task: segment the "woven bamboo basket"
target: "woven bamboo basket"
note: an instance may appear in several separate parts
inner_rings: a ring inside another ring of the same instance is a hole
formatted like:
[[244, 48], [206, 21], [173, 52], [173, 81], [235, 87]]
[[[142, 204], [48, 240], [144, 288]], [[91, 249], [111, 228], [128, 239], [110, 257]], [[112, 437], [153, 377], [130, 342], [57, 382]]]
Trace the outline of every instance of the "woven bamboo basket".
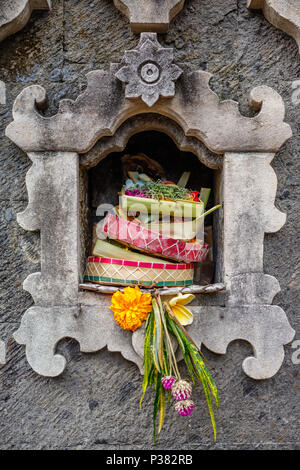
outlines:
[[161, 287], [185, 286], [193, 284], [193, 280], [194, 268], [193, 264], [171, 264], [159, 262], [157, 263], [150, 263], [107, 258], [89, 257], [86, 270], [84, 277], [84, 281], [92, 282], [100, 284], [111, 285], [138, 285], [150, 288], [154, 286]]

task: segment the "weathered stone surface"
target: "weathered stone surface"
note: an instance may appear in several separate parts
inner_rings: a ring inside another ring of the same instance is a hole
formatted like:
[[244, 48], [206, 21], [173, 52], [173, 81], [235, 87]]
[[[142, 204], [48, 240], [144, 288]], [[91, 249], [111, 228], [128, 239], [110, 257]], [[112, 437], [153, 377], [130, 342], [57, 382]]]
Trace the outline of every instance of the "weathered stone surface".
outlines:
[[298, 45], [300, 53], [300, 8], [298, 3], [293, 4], [293, 0], [248, 0], [248, 8], [253, 9], [262, 9], [265, 16], [274, 26], [282, 30], [293, 37], [296, 41]]
[[253, 305], [258, 304], [267, 305], [271, 305], [275, 295], [281, 290], [278, 280], [272, 276], [257, 272], [251, 273], [247, 273], [239, 274], [230, 278], [230, 294], [228, 300], [227, 305]]
[[49, 308], [33, 307], [26, 312], [22, 320], [20, 328], [14, 334], [15, 340], [20, 344], [26, 345], [26, 356], [31, 367], [42, 376], [53, 377], [60, 375], [65, 370], [66, 360], [62, 355], [55, 353], [56, 347], [59, 341], [66, 337], [77, 340], [80, 345], [80, 351], [88, 353], [97, 351], [107, 346], [108, 350], [121, 352], [124, 357], [142, 367], [142, 360], [134, 351], [131, 345], [131, 332], [122, 330], [115, 322], [111, 311], [100, 303], [100, 308], [92, 305], [81, 305], [80, 310], [76, 307], [57, 306]]
[[226, 154], [224, 161], [224, 181], [223, 185], [224, 197], [224, 267], [225, 279], [229, 279], [240, 274], [249, 273], [263, 273], [263, 250], [264, 234], [278, 231], [284, 224], [286, 220], [286, 215], [280, 212], [274, 205], [277, 186], [276, 174], [270, 165], [274, 154]]
[[[152, 437], [152, 393], [147, 394], [142, 410], [138, 411], [142, 379], [136, 366], [118, 354], [102, 350], [98, 353], [81, 354], [76, 341], [67, 340], [58, 345], [58, 352], [66, 357], [68, 366], [59, 378], [47, 379], [36, 374], [25, 359], [24, 348], [12, 340], [12, 332], [18, 328], [23, 311], [30, 307], [32, 300], [29, 294], [22, 290], [21, 283], [30, 272], [40, 269], [30, 261], [39, 258], [39, 238], [37, 232], [24, 232], [16, 223], [16, 214], [26, 207], [25, 175], [32, 162], [9, 139], [3, 138], [0, 147], [1, 169], [1, 278], [1, 312], [0, 337], [7, 341], [7, 364], [0, 369], [1, 449], [129, 449], [177, 450], [202, 449], [299, 449], [299, 365], [292, 363], [293, 348], [288, 344], [283, 365], [273, 379], [257, 382], [246, 376], [241, 367], [242, 359], [253, 354], [250, 347], [245, 341], [235, 341], [229, 344], [226, 354], [217, 355], [204, 350], [217, 383], [221, 397], [221, 407], [216, 413], [218, 433], [217, 443], [213, 443], [203, 392], [198, 386], [192, 395], [196, 405], [194, 414], [183, 422], [168, 408], [164, 427], [154, 448]], [[159, 39], [164, 47], [174, 47], [175, 62], [191, 66], [192, 70], [205, 69], [214, 75], [210, 85], [222, 100], [231, 98], [239, 102], [242, 115], [253, 116], [247, 102], [248, 90], [265, 83], [280, 93], [286, 104], [286, 121], [291, 125], [294, 135], [277, 154], [271, 164], [279, 179], [275, 205], [287, 214], [287, 222], [279, 232], [264, 237], [264, 272], [280, 280], [281, 290], [273, 301], [284, 309], [292, 326], [298, 333], [300, 325], [299, 296], [299, 185], [299, 106], [291, 101], [292, 83], [299, 77], [300, 57], [296, 43], [292, 38], [274, 27], [259, 13], [248, 11], [245, 0], [191, 0], [174, 20], [168, 34]], [[130, 33], [125, 16], [112, 7], [111, 0], [94, 1], [86, 0], [54, 0], [51, 16], [36, 13], [25, 29], [0, 44], [0, 78], [7, 83], [7, 106], [0, 106], [0, 125], [2, 134], [11, 120], [11, 110], [14, 99], [25, 85], [42, 83], [49, 93], [47, 116], [55, 114], [57, 105], [62, 97], [75, 99], [85, 86], [84, 74], [109, 62], [120, 62], [124, 50], [135, 46], [136, 38]], [[185, 375], [184, 365], [180, 363], [181, 373]], [[62, 4], [66, 12], [63, 19]]]
[[49, 10], [51, 7], [51, 0], [4, 0], [0, 6], [0, 41], [22, 29], [25, 26], [29, 19], [33, 10], [41, 9], [45, 10]]
[[[255, 151], [276, 152], [291, 136], [291, 127], [283, 122], [285, 111], [284, 102], [278, 93], [266, 86], [255, 87], [250, 94], [250, 105], [260, 113], [253, 118], [247, 118], [241, 115], [238, 109], [238, 104], [232, 101], [221, 102], [215, 93], [209, 88], [210, 74], [202, 71], [184, 75], [178, 83], [178, 89], [174, 99], [154, 101], [156, 94], [146, 100], [153, 105], [150, 111], [148, 104], [134, 100], [133, 102], [125, 99], [119, 81], [110, 73], [100, 70], [87, 74], [88, 84], [86, 91], [75, 100], [61, 100], [58, 114], [49, 118], [44, 118], [37, 112], [36, 107], [42, 108], [46, 102], [46, 91], [40, 86], [32, 86], [23, 90], [14, 103], [13, 113], [14, 121], [6, 128], [6, 135], [26, 152], [43, 151], [62, 151], [83, 153], [91, 148], [101, 137], [112, 135], [122, 122], [134, 115], [151, 112], [167, 116], [179, 124], [187, 135], [195, 136], [214, 152], [221, 153], [228, 151], [245, 152]], [[152, 61], [152, 47], [149, 53], [149, 61]], [[142, 91], [135, 88], [138, 97]]]
[[119, 80], [127, 84], [125, 90], [125, 97], [133, 99], [141, 97], [144, 103], [151, 107], [155, 104], [160, 97], [173, 97], [175, 94], [175, 82], [183, 72], [177, 65], [173, 64], [173, 48], [162, 48], [157, 39], [156, 34], [142, 33], [138, 45], [135, 49], [125, 52], [124, 63], [126, 64], [118, 70], [115, 75]]
[[40, 242], [38, 234], [34, 232], [26, 232], [19, 226], [16, 220], [17, 213], [24, 209], [25, 203], [18, 201], [13, 201], [9, 200], [0, 200], [0, 257], [1, 261], [0, 278], [0, 322], [18, 323], [23, 312], [32, 305], [32, 297], [22, 289], [23, 280], [30, 274], [40, 269]]
[[79, 238], [79, 192], [78, 169], [78, 154], [28, 154], [33, 161], [33, 165], [27, 174], [26, 181], [28, 190], [29, 202], [25, 211], [18, 214], [17, 220], [23, 229], [32, 231], [41, 230], [41, 272], [30, 274], [24, 282], [24, 289], [32, 295], [36, 304], [40, 306], [59, 305], [72, 305], [78, 303], [77, 295], [78, 291], [80, 259]]
[[[106, 346], [109, 351], [118, 351], [128, 360], [136, 363], [142, 371], [143, 343], [143, 334], [142, 330], [133, 335], [129, 332], [123, 331], [114, 321], [112, 312], [105, 306], [99, 296], [91, 295], [86, 296], [82, 294], [80, 307], [53, 306], [49, 308], [39, 307], [32, 307], [25, 313], [18, 331], [14, 333], [14, 337], [17, 342], [26, 346], [26, 356], [29, 363], [36, 373], [49, 377], [59, 376], [64, 370], [66, 365], [66, 359], [61, 355], [55, 353], [56, 347], [60, 340], [66, 337], [78, 340], [82, 352], [95, 352]], [[219, 354], [225, 354], [228, 346], [231, 341], [238, 339], [246, 340], [253, 346], [254, 358], [250, 357], [243, 361], [243, 371], [253, 379], [264, 379], [272, 377], [279, 370], [284, 358], [284, 351], [283, 346], [293, 340], [295, 332], [290, 326], [283, 310], [276, 306], [249, 306], [224, 307], [193, 307], [195, 320], [188, 330], [199, 346], [204, 345], [212, 351]]]
[[0, 365], [4, 365], [6, 362], [6, 346], [4, 341], [0, 340]]
[[184, 0], [158, 0], [154, 1], [150, 0], [114, 0], [114, 3], [117, 8], [128, 17], [131, 26], [131, 30], [136, 33], [149, 31], [162, 33], [167, 31], [171, 20], [182, 10], [184, 4]]
[[276, 374], [283, 362], [284, 358], [284, 350], [283, 346], [293, 340], [295, 332], [290, 326], [284, 312], [280, 307], [264, 305], [244, 306], [238, 306], [229, 308], [211, 307], [194, 307], [194, 321], [192, 325], [188, 327], [189, 333], [197, 343], [198, 345], [203, 344], [210, 350], [219, 354], [225, 354], [228, 346], [231, 341], [238, 339], [243, 339], [250, 343], [253, 347], [254, 357], [247, 357], [243, 362], [243, 370], [250, 377], [257, 380], [266, 379], [271, 377]]

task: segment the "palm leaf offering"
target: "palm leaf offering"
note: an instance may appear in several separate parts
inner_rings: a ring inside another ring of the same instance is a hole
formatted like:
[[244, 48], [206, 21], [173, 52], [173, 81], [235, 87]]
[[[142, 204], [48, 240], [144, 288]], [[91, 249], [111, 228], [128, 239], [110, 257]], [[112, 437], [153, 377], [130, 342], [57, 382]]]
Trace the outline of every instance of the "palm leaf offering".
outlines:
[[184, 171], [179, 178], [177, 183], [169, 180], [160, 164], [145, 155], [124, 155], [122, 159], [125, 181], [119, 193], [119, 204], [111, 208], [102, 220], [95, 225], [93, 235], [92, 256], [88, 256], [84, 282], [115, 286], [136, 285], [146, 287], [186, 287], [194, 283], [195, 269], [195, 263], [203, 263], [211, 251], [212, 237], [208, 243], [208, 231], [204, 229], [206, 217], [221, 207], [221, 203], [214, 206], [209, 205], [211, 189], [203, 186], [194, 191], [187, 186], [192, 171]]
[[[153, 425], [154, 443], [162, 428], [165, 415], [167, 394], [172, 395], [176, 402], [175, 408], [179, 415], [187, 416], [193, 412], [194, 404], [191, 399], [192, 385], [196, 385], [197, 381], [201, 383], [207, 403], [213, 428], [215, 441], [217, 436], [212, 400], [212, 396], [218, 408], [219, 398], [216, 385], [200, 350], [188, 334], [183, 326], [176, 318], [169, 303], [161, 301], [160, 295], [156, 292], [152, 300], [152, 311], [148, 317], [145, 330], [144, 351], [144, 375], [140, 407], [148, 387], [154, 386], [155, 393], [153, 415]], [[171, 337], [175, 338], [181, 350], [191, 381], [181, 378], [178, 368]], [[157, 427], [157, 415], [159, 420]]]
[[129, 214], [134, 214], [138, 212], [144, 213], [159, 214], [166, 216], [170, 216], [182, 218], [190, 218], [199, 217], [203, 212], [203, 203], [199, 202], [180, 200], [182, 199], [166, 200], [145, 197], [126, 195], [126, 194], [121, 197], [121, 205], [123, 209], [129, 212]]

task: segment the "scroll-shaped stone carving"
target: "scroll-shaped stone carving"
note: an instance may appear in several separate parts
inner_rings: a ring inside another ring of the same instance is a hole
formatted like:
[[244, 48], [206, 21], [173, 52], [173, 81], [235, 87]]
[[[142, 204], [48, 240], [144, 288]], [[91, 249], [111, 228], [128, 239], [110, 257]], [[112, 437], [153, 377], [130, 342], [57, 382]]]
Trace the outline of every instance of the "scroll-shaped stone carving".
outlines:
[[14, 334], [14, 338], [20, 344], [26, 345], [26, 356], [31, 367], [40, 375], [52, 377], [60, 375], [66, 367], [66, 359], [61, 355], [55, 353], [56, 346], [61, 339], [68, 337], [79, 341], [81, 351], [88, 353], [98, 351], [107, 346], [109, 351], [118, 351], [128, 360], [136, 363], [142, 369], [142, 360], [135, 352], [131, 344], [131, 332], [121, 330], [114, 320], [112, 313], [108, 308], [88, 306], [83, 305], [79, 314], [77, 307], [58, 306], [48, 307], [33, 307], [27, 310], [22, 319], [21, 326]]
[[243, 363], [243, 370], [250, 377], [257, 380], [266, 379], [274, 376], [281, 366], [284, 358], [284, 345], [292, 341], [296, 332], [291, 328], [284, 312], [280, 307], [272, 305], [257, 305], [251, 306], [247, 306], [227, 307], [223, 308], [219, 307], [193, 307], [194, 319], [194, 323], [187, 329], [199, 346], [202, 342], [209, 350], [219, 354], [225, 354], [228, 346], [231, 341], [238, 339], [245, 340], [251, 344], [254, 352], [254, 356], [246, 358]]
[[[183, 130], [186, 135], [194, 137], [201, 141], [214, 153], [235, 152], [276, 152], [292, 135], [290, 126], [283, 121], [285, 109], [283, 100], [277, 92], [266, 86], [255, 87], [250, 93], [250, 105], [260, 112], [253, 118], [244, 117], [240, 114], [237, 103], [231, 100], [220, 102], [219, 98], [209, 87], [211, 74], [201, 71], [183, 74], [176, 83], [176, 96], [166, 99], [159, 99], [151, 108], [141, 100], [127, 100], [124, 95], [123, 84], [113, 75], [120, 69], [120, 65], [114, 65], [111, 72], [101, 71], [90, 72], [87, 76], [88, 82], [87, 90], [74, 101], [68, 100], [61, 100], [59, 111], [55, 116], [45, 118], [39, 114], [37, 107], [45, 106], [46, 92], [42, 87], [35, 85], [24, 89], [16, 99], [13, 110], [14, 121], [6, 128], [6, 135], [26, 152], [61, 151], [85, 153], [102, 137], [114, 135], [117, 128], [127, 119], [141, 113], [151, 113], [163, 115], [175, 121]], [[153, 41], [155, 36], [151, 35], [143, 35], [143, 39]], [[144, 56], [145, 63], [151, 62], [152, 54]]]
[[24, 282], [24, 289], [30, 292], [36, 304], [40, 306], [63, 305], [73, 305], [78, 303], [79, 261], [80, 254], [78, 236], [79, 231], [78, 208], [79, 193], [78, 182], [78, 155], [73, 153], [51, 153], [47, 154], [29, 154], [33, 164], [26, 177], [26, 183], [29, 196], [29, 203], [24, 212], [18, 214], [17, 219], [20, 225], [26, 230], [41, 230], [41, 264], [42, 272], [30, 274]]
[[177, 80], [182, 73], [181, 69], [173, 63], [174, 56], [172, 48], [165, 48], [161, 47], [156, 38], [156, 34], [149, 34], [142, 33], [139, 44], [135, 49], [125, 52], [124, 60], [125, 64], [116, 74], [117, 78], [126, 84], [125, 94], [126, 98], [140, 98], [151, 108], [157, 101], [159, 96], [166, 97], [173, 97], [175, 94], [175, 86], [174, 81]]
[[184, 0], [114, 0], [115, 6], [129, 19], [132, 31], [136, 33], [145, 32], [158, 32], [160, 33], [167, 32], [170, 22], [182, 9], [184, 5]]
[[41, 9], [44, 10], [49, 10], [51, 7], [51, 0], [6, 0], [0, 4], [0, 42], [8, 36], [17, 32], [25, 26], [29, 19], [33, 10]]
[[273, 24], [276, 28], [280, 29], [288, 34], [293, 37], [296, 41], [298, 45], [300, 53], [300, 4], [298, 7], [290, 2], [289, 0], [248, 0], [248, 8], [253, 9], [262, 9], [265, 16], [269, 22]]

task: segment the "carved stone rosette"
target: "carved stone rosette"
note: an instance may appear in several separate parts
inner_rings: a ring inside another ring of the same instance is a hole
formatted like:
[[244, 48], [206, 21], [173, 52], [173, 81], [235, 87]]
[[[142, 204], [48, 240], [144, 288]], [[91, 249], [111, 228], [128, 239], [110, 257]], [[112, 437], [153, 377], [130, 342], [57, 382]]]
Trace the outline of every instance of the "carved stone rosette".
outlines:
[[127, 84], [125, 90], [125, 98], [141, 98], [150, 108], [156, 103], [160, 96], [165, 97], [173, 97], [175, 94], [175, 82], [183, 72], [177, 65], [173, 64], [173, 48], [162, 48], [158, 42], [155, 33], [142, 33], [139, 44], [136, 49], [126, 51], [124, 59], [125, 65], [118, 70], [115, 75], [119, 80]]
[[[83, 352], [93, 352], [107, 346], [110, 351], [120, 351], [124, 357], [142, 367], [142, 328], [133, 334], [121, 329], [115, 324], [107, 297], [79, 289], [82, 262], [80, 250], [80, 197], [79, 166], [91, 167], [107, 155], [112, 148], [122, 148], [130, 136], [143, 130], [161, 130], [173, 138], [179, 147], [192, 151], [207, 165], [218, 170], [220, 198], [224, 201], [224, 210], [219, 213], [219, 228], [222, 233], [223, 261], [219, 263], [217, 281], [225, 283], [227, 294], [225, 303], [219, 306], [193, 307], [195, 319], [189, 330], [198, 343], [219, 354], [225, 354], [228, 344], [235, 339], [247, 340], [253, 347], [254, 355], [244, 360], [243, 369], [248, 376], [258, 380], [272, 377], [281, 366], [284, 356], [284, 345], [292, 341], [295, 333], [290, 326], [283, 310], [271, 302], [280, 289], [277, 279], [263, 273], [263, 250], [265, 233], [276, 232], [284, 225], [286, 217], [274, 205], [277, 183], [276, 175], [270, 164], [276, 152], [291, 136], [290, 126], [284, 122], [284, 104], [282, 98], [271, 88], [264, 86], [254, 88], [250, 95], [250, 104], [259, 112], [252, 118], [241, 116], [236, 101], [221, 101], [209, 86], [210, 74], [202, 71], [183, 73], [176, 83], [176, 94], [168, 99], [159, 97], [151, 107], [140, 98], [140, 90], [136, 97], [128, 99], [124, 93], [123, 85], [115, 75], [125, 64], [113, 65], [110, 72], [101, 70], [88, 73], [88, 87], [75, 101], [61, 100], [59, 111], [54, 117], [43, 117], [37, 110], [46, 101], [46, 91], [38, 85], [25, 88], [16, 99], [13, 110], [14, 121], [7, 127], [6, 135], [27, 153], [33, 164], [26, 177], [29, 200], [27, 209], [18, 216], [18, 222], [26, 230], [39, 230], [41, 234], [41, 272], [29, 275], [24, 282], [24, 289], [31, 293], [36, 305], [25, 312], [20, 327], [14, 334], [17, 343], [26, 345], [27, 359], [34, 370], [43, 376], [56, 376], [62, 373], [66, 364], [65, 358], [55, 353], [56, 345], [62, 338], [69, 337], [77, 339]], [[151, 49], [143, 57], [144, 63], [152, 62], [153, 57]], [[157, 41], [152, 34], [143, 36], [144, 43]], [[172, 71], [172, 60], [167, 67]]]

